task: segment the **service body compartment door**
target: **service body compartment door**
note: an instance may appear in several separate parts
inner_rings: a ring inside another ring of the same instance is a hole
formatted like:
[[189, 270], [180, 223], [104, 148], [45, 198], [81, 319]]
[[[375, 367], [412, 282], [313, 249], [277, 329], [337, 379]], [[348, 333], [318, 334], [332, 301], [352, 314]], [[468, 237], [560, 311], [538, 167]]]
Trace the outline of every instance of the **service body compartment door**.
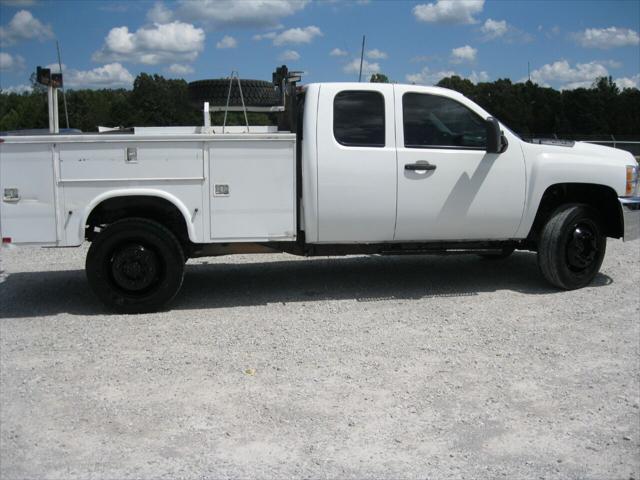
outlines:
[[90, 181], [159, 180], [179, 181], [184, 180], [203, 180], [203, 159], [202, 144], [196, 142], [148, 141], [138, 141], [135, 136], [126, 138], [119, 142], [99, 142], [63, 143], [59, 144], [60, 166], [60, 177], [63, 182], [77, 183], [85, 180]]
[[215, 141], [209, 144], [210, 184], [211, 239], [220, 242], [268, 241], [287, 241], [296, 239], [295, 164], [295, 138], [288, 135], [286, 139], [244, 140], [227, 140]]
[[53, 152], [51, 144], [19, 144], [3, 143], [0, 147], [0, 192], [2, 196], [0, 207], [0, 227], [3, 237], [10, 237], [13, 243], [22, 244], [39, 244], [54, 245], [57, 240], [55, 206]]

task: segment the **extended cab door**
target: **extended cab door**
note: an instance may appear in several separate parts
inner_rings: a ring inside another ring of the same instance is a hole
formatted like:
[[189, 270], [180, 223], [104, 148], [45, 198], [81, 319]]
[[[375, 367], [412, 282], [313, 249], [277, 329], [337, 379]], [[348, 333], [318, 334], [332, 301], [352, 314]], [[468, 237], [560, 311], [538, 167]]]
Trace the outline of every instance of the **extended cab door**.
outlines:
[[508, 239], [514, 237], [522, 216], [525, 192], [525, 168], [523, 155], [517, 138], [505, 130], [509, 145], [503, 154], [486, 154], [486, 133], [482, 112], [467, 99], [444, 93], [426, 93], [410, 86], [395, 86], [396, 104], [398, 198], [395, 240], [465, 240]]
[[317, 134], [318, 222], [318, 241], [323, 242], [368, 242], [393, 240], [396, 209], [396, 155], [393, 85], [367, 84], [322, 84], [319, 93]]

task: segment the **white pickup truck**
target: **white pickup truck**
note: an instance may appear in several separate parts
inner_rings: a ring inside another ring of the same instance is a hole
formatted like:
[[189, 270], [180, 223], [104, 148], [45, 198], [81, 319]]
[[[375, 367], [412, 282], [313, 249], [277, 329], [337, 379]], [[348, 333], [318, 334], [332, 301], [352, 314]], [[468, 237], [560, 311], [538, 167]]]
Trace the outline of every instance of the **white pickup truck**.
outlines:
[[541, 274], [558, 289], [575, 289], [590, 284], [602, 264], [607, 237], [633, 239], [640, 237], [640, 198], [638, 194], [638, 166], [631, 153], [590, 144], [555, 141], [524, 141], [479, 106], [455, 91], [434, 87], [395, 84], [321, 83], [298, 88], [296, 124], [286, 132], [274, 127], [226, 127], [184, 127], [136, 128], [130, 133], [0, 137], [1, 234], [3, 243], [72, 247], [91, 242], [86, 261], [88, 281], [97, 296], [113, 310], [129, 313], [155, 311], [174, 298], [181, 286], [187, 258], [242, 253], [285, 252], [298, 255], [473, 253], [496, 258], [508, 256], [515, 249], [537, 251]]

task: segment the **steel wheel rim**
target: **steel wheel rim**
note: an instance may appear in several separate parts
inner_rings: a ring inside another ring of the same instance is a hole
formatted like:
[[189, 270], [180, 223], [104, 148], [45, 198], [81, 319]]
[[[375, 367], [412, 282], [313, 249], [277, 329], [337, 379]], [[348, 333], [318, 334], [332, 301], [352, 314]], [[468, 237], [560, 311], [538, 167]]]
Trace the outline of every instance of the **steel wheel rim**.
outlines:
[[568, 268], [573, 272], [579, 274], [589, 271], [598, 259], [601, 247], [598, 240], [597, 228], [592, 222], [583, 220], [573, 224], [569, 230], [566, 248], [566, 263]]
[[155, 251], [142, 243], [127, 243], [116, 248], [111, 255], [109, 263], [109, 271], [112, 282], [117, 288], [126, 293], [138, 295], [143, 294], [153, 289], [160, 281], [162, 270], [162, 266], [159, 257]]

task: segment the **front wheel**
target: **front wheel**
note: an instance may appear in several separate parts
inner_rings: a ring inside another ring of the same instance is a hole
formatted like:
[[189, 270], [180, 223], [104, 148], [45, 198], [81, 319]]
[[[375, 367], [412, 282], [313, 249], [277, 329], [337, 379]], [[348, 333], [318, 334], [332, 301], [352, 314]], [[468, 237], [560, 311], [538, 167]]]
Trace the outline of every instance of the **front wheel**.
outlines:
[[89, 283], [95, 294], [111, 309], [121, 313], [140, 313], [156, 311], [175, 297], [182, 285], [185, 259], [182, 247], [172, 232], [157, 222], [141, 218], [128, 218], [113, 223], [94, 240], [88, 252], [86, 262], [86, 272]]
[[538, 264], [543, 275], [552, 285], [563, 289], [570, 290], [583, 287], [591, 283], [599, 271], [606, 251], [606, 237], [603, 232], [597, 212], [589, 206], [581, 204], [573, 204], [560, 207], [553, 213], [542, 230], [538, 245]]

